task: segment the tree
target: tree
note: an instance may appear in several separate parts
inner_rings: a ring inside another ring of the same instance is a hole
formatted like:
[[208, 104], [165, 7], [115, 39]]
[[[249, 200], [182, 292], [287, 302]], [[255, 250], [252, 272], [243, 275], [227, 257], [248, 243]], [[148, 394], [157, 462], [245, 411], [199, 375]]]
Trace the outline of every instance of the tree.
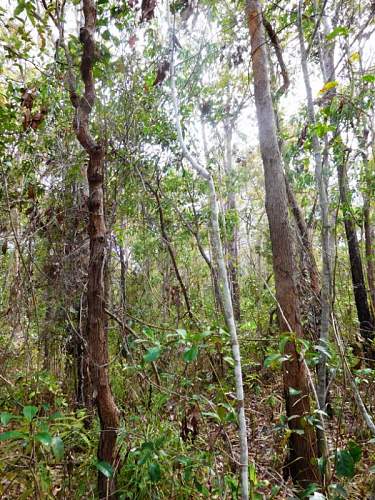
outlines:
[[230, 118], [224, 122], [225, 144], [224, 152], [225, 156], [224, 167], [226, 173], [228, 186], [228, 192], [226, 204], [226, 214], [228, 229], [227, 240], [226, 244], [228, 256], [228, 274], [230, 279], [232, 302], [233, 304], [235, 320], [240, 321], [241, 314], [240, 301], [240, 292], [238, 274], [239, 261], [238, 254], [238, 236], [239, 232], [238, 215], [236, 200], [236, 195], [234, 187], [234, 176], [232, 143], [233, 129], [232, 121]]
[[[330, 122], [335, 129], [335, 139], [333, 145], [333, 152], [336, 165], [340, 197], [341, 208], [343, 216], [350, 264], [353, 291], [359, 324], [359, 330], [364, 340], [364, 352], [369, 360], [373, 360], [375, 356], [374, 350], [372, 346], [372, 341], [374, 337], [374, 320], [369, 305], [360, 249], [357, 234], [356, 224], [354, 219], [347, 171], [348, 163], [348, 150], [344, 144], [339, 128], [339, 124], [333, 111], [330, 115]], [[335, 101], [336, 93], [336, 87], [335, 82], [331, 89], [328, 84], [335, 81], [336, 75], [334, 56], [334, 49], [335, 45], [334, 38], [329, 37], [330, 29], [328, 20], [324, 15], [323, 32], [325, 39], [324, 43], [320, 42], [320, 46], [321, 65], [325, 84], [328, 88], [326, 95], [326, 99], [332, 103]]]
[[252, 61], [254, 84], [254, 93], [258, 124], [260, 148], [264, 170], [266, 197], [266, 210], [268, 218], [272, 250], [280, 332], [289, 332], [289, 339], [285, 346], [284, 351], [288, 358], [283, 363], [284, 391], [287, 416], [292, 417], [289, 421], [289, 426], [292, 431], [289, 440], [289, 461], [288, 466], [293, 480], [303, 484], [318, 481], [319, 477], [315, 460], [317, 456], [315, 431], [308, 423], [306, 419], [311, 413], [308, 382], [304, 360], [300, 356], [297, 346], [298, 339], [303, 337], [303, 333], [299, 310], [299, 302], [294, 275], [293, 248], [288, 213], [287, 197], [279, 148], [277, 138], [275, 120], [269, 83], [269, 74], [261, 9], [258, 1], [247, 0], [246, 12], [251, 39]]
[[185, 158], [196, 173], [208, 184], [209, 192], [210, 214], [210, 224], [211, 238], [215, 261], [218, 271], [218, 279], [224, 312], [225, 321], [230, 334], [235, 376], [237, 413], [238, 417], [240, 453], [241, 489], [241, 495], [243, 500], [247, 500], [249, 496], [248, 459], [247, 428], [245, 416], [244, 398], [240, 349], [235, 321], [234, 312], [229, 283], [227, 268], [225, 264], [219, 222], [219, 209], [216, 192], [215, 183], [212, 175], [205, 167], [201, 166], [191, 154], [187, 148], [183, 138], [179, 115], [179, 106], [175, 83], [175, 65], [174, 61], [175, 53], [175, 33], [173, 32], [171, 38], [171, 78], [172, 96], [175, 121], [179, 143]]
[[[84, 86], [84, 94], [79, 97], [70, 65], [68, 69], [70, 99], [75, 111], [73, 126], [76, 134], [77, 139], [88, 155], [87, 177], [89, 188], [89, 195], [87, 204], [89, 215], [88, 231], [90, 242], [90, 257], [88, 271], [87, 298], [87, 351], [85, 355], [89, 358], [89, 364], [92, 388], [92, 397], [97, 408], [100, 421], [101, 429], [98, 451], [98, 460], [106, 463], [116, 470], [116, 440], [119, 423], [119, 413], [112, 395], [108, 372], [109, 359], [108, 354], [108, 341], [105, 329], [105, 308], [104, 271], [106, 264], [106, 244], [107, 238], [104, 211], [104, 195], [103, 191], [104, 171], [104, 148], [102, 144], [94, 139], [89, 130], [89, 118], [95, 102], [95, 86], [93, 74], [96, 47], [94, 39], [96, 26], [96, 8], [93, 0], [83, 0], [84, 25], [80, 30], [80, 41], [82, 45], [81, 70], [81, 76]], [[100, 497], [111, 498], [116, 498], [116, 488], [112, 473], [106, 476], [99, 468], [98, 477], [98, 491]]]
[[[312, 129], [312, 146], [315, 164], [315, 180], [319, 197], [321, 216], [322, 278], [322, 285], [320, 297], [321, 307], [320, 330], [320, 335], [319, 339], [321, 352], [320, 361], [318, 369], [318, 386], [317, 391], [319, 402], [320, 410], [326, 412], [327, 386], [327, 350], [329, 338], [329, 331], [331, 311], [332, 291], [332, 277], [331, 264], [332, 260], [331, 249], [331, 228], [329, 212], [328, 185], [327, 175], [324, 168], [319, 139], [316, 132], [316, 121], [310, 79], [307, 63], [307, 56], [305, 46], [302, 22], [302, 2], [300, 2], [298, 9], [298, 28], [301, 57], [301, 62], [307, 100], [307, 107], [309, 124]], [[324, 457], [327, 453], [324, 437], [320, 436], [319, 442], [321, 451]]]

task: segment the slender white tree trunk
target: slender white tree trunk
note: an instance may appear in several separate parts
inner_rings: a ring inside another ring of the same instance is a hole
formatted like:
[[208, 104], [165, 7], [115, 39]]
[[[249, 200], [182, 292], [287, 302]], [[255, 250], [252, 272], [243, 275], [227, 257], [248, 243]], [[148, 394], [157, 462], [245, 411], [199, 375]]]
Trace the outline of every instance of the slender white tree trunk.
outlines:
[[179, 114], [179, 106], [175, 83], [174, 64], [173, 33], [172, 35], [171, 82], [172, 97], [175, 117], [175, 123], [179, 142], [184, 156], [188, 161], [193, 169], [207, 182], [209, 188], [210, 198], [210, 220], [211, 238], [214, 256], [218, 270], [219, 286], [222, 298], [225, 320], [231, 337], [232, 353], [234, 364], [236, 392], [239, 433], [240, 457], [241, 483], [241, 496], [243, 500], [249, 500], [248, 457], [247, 430], [244, 407], [244, 396], [240, 352], [229, 284], [227, 269], [225, 263], [219, 223], [219, 209], [214, 180], [211, 174], [205, 167], [201, 166], [188, 150], [183, 138]]
[[[323, 171], [323, 164], [320, 144], [317, 134], [313, 132], [312, 137], [312, 145], [315, 164], [315, 179], [319, 195], [322, 227], [321, 231], [322, 253], [322, 278], [321, 301], [320, 351], [320, 361], [318, 369], [318, 380], [317, 393], [319, 401], [320, 409], [324, 411], [326, 406], [327, 368], [327, 357], [325, 353], [327, 347], [329, 335], [331, 300], [331, 285], [332, 281], [331, 264], [331, 227], [329, 213], [329, 205], [327, 181], [327, 177]], [[302, 3], [301, 0], [299, 4], [298, 21], [298, 27], [301, 57], [301, 62], [306, 92], [307, 102], [308, 119], [311, 126], [315, 127], [316, 121], [310, 79], [308, 70], [307, 59], [302, 26]]]
[[234, 364], [237, 406], [239, 429], [241, 472], [242, 499], [248, 498], [248, 456], [247, 433], [244, 405], [244, 397], [242, 373], [241, 360], [235, 320], [227, 270], [225, 263], [221, 238], [220, 233], [218, 204], [215, 185], [211, 175], [208, 182], [210, 195], [210, 212], [211, 236], [215, 259], [217, 263], [218, 270], [219, 284], [223, 305], [225, 319], [231, 338], [232, 355], [234, 360]]
[[236, 321], [240, 321], [241, 312], [240, 305], [240, 292], [238, 274], [238, 218], [234, 181], [233, 156], [232, 149], [233, 123], [228, 119], [224, 125], [225, 137], [225, 155], [224, 168], [227, 180], [227, 191], [226, 209], [225, 213], [229, 215], [229, 231], [227, 237], [228, 273], [234, 313]]

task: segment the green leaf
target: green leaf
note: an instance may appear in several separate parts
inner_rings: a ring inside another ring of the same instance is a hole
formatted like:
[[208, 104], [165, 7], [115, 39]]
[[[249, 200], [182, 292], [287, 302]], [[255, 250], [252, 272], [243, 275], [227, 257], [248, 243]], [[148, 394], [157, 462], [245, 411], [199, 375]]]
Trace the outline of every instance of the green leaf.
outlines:
[[192, 346], [192, 347], [184, 351], [183, 357], [184, 361], [188, 363], [193, 361], [197, 359], [199, 349], [198, 346]]
[[151, 362], [155, 361], [159, 358], [161, 353], [161, 348], [158, 346], [154, 346], [156, 347], [149, 348], [147, 352], [143, 357], [144, 361], [147, 362]]
[[48, 418], [52, 420], [56, 419], [60, 419], [64, 417], [63, 416], [61, 412], [57, 411], [58, 412], [54, 412], [52, 415], [51, 414]]
[[349, 28], [348, 28], [344, 26], [337, 26], [333, 31], [326, 35], [326, 39], [330, 41], [337, 37], [338, 36], [348, 36], [350, 32]]
[[234, 361], [233, 357], [229, 356], [224, 356], [223, 360], [231, 366], [233, 367], [235, 363], [234, 362]]
[[371, 83], [375, 82], [375, 75], [369, 74], [365, 74], [367, 75], [363, 75], [362, 78], [363, 81]]
[[289, 394], [292, 396], [297, 396], [301, 394], [301, 390], [298, 390], [292, 387], [290, 387], [289, 390]]
[[137, 464], [141, 465], [145, 464], [152, 456], [154, 452], [154, 444], [151, 442], [144, 442], [141, 447], [140, 450], [140, 457]]
[[281, 355], [280, 353], [273, 353], [265, 358], [264, 362], [264, 366], [265, 368], [269, 368], [272, 365], [279, 362]]
[[18, 431], [9, 431], [0, 434], [0, 442], [11, 439], [23, 439], [27, 436], [23, 433]]
[[41, 443], [45, 446], [49, 446], [52, 442], [52, 436], [47, 432], [40, 432], [35, 435], [35, 439]]
[[280, 492], [281, 488], [281, 486], [274, 485], [273, 487], [272, 485], [271, 492], [271, 499], [275, 498], [278, 493]]
[[105, 30], [102, 34], [102, 38], [107, 41], [111, 38], [111, 35], [109, 30]]
[[99, 471], [105, 476], [110, 479], [113, 475], [113, 470], [112, 465], [105, 461], [99, 461], [95, 464], [98, 471]]
[[349, 451], [345, 450], [337, 450], [336, 457], [336, 472], [338, 476], [342, 476], [350, 478], [354, 477], [355, 471], [355, 464], [352, 456]]
[[160, 467], [158, 463], [157, 463], [154, 462], [149, 464], [148, 471], [149, 477], [152, 482], [156, 482], [160, 480], [161, 478], [161, 472]]
[[218, 413], [207, 411], [209, 412], [202, 412], [202, 416], [214, 419], [216, 421], [219, 423], [221, 423], [221, 419]]
[[31, 422], [36, 415], [38, 411], [38, 408], [34, 406], [26, 406], [24, 407], [23, 408], [23, 414], [27, 421]]
[[51, 444], [52, 451], [57, 461], [61, 461], [63, 459], [64, 455], [64, 444], [62, 439], [58, 436], [54, 436], [52, 439]]
[[176, 332], [181, 338], [185, 340], [187, 337], [187, 333], [185, 329], [177, 329]]
[[268, 368], [272, 366], [275, 366], [280, 363], [289, 359], [289, 355], [282, 355], [279, 353], [273, 353], [265, 358], [264, 365], [265, 368]]
[[18, 2], [17, 6], [14, 11], [14, 14], [12, 14], [16, 17], [17, 16], [25, 10], [26, 6], [24, 0], [22, 0]]
[[7, 412], [3, 412], [1, 413], [0, 414], [0, 419], [1, 425], [6, 426], [9, 422], [9, 421], [15, 416]]
[[334, 493], [336, 494], [335, 498], [347, 498], [348, 496], [348, 494], [346, 490], [342, 485], [335, 483], [330, 486], [330, 490]]
[[256, 468], [254, 464], [255, 463], [250, 462], [248, 468], [249, 478], [251, 482], [254, 486], [256, 486], [258, 481], [257, 480]]
[[319, 487], [316, 483], [310, 483], [305, 490], [304, 489], [301, 495], [302, 498], [309, 498], [313, 495], [318, 491]]
[[327, 348], [321, 345], [315, 345], [315, 350], [319, 351], [325, 355], [328, 359], [331, 359], [332, 357]]
[[362, 449], [357, 443], [353, 441], [349, 441], [347, 448], [347, 449], [352, 457], [354, 462], [355, 463], [359, 462], [361, 458], [362, 454]]
[[291, 336], [289, 334], [287, 335], [282, 335], [280, 338], [279, 345], [279, 349], [280, 353], [284, 353], [285, 347], [287, 343], [291, 340]]

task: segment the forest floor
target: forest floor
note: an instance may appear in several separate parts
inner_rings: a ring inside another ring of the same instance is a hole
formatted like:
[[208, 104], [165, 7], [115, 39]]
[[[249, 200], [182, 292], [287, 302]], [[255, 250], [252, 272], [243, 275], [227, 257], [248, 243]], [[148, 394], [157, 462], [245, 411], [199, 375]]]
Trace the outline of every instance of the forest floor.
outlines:
[[[257, 480], [258, 486], [257, 491], [266, 499], [286, 499], [301, 498], [296, 491], [290, 478], [284, 476], [283, 472], [287, 457], [285, 435], [282, 431], [280, 417], [284, 412], [282, 379], [278, 374], [275, 378], [267, 372], [258, 379], [264, 381], [256, 386], [257, 393], [248, 389], [247, 394], [254, 394], [247, 399], [246, 412], [249, 424], [249, 452], [250, 458], [256, 466]], [[332, 475], [328, 483], [336, 490], [336, 485], [343, 486], [346, 493], [346, 497], [331, 492], [328, 498], [347, 498], [351, 500], [375, 500], [375, 475], [371, 468], [374, 464], [375, 452], [375, 443], [369, 443], [371, 437], [364, 426], [361, 415], [357, 411], [349, 392], [340, 386], [333, 385], [331, 393], [336, 411], [326, 422], [327, 437], [332, 459], [331, 465], [334, 465], [334, 454], [336, 449], [344, 449], [350, 441], [355, 441], [362, 450], [361, 460], [356, 466], [355, 477], [349, 480]], [[236, 435], [232, 434], [232, 440], [236, 441]], [[367, 398], [369, 394], [368, 387], [366, 392]], [[274, 493], [276, 489], [280, 490]]]

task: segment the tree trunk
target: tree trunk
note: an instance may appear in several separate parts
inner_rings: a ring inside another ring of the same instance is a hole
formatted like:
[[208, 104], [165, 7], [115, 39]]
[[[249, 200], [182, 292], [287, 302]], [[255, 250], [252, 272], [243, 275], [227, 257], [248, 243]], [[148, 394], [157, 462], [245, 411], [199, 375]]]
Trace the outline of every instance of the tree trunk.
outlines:
[[[101, 426], [101, 431], [98, 452], [98, 458], [114, 466], [117, 430], [119, 423], [119, 415], [111, 392], [108, 373], [108, 344], [105, 330], [104, 305], [104, 274], [106, 243], [106, 229], [103, 212], [103, 163], [104, 153], [101, 146], [97, 145], [94, 149], [89, 151], [88, 177], [89, 185], [89, 220], [90, 260], [88, 274], [87, 301], [88, 305], [87, 332], [89, 361], [95, 399]], [[106, 497], [108, 488], [110, 498], [114, 498], [115, 485], [113, 480], [109, 480], [99, 471], [98, 480], [99, 497]]]
[[129, 265], [127, 256], [125, 257], [124, 249], [121, 241], [118, 246], [119, 247], [120, 269], [120, 288], [121, 302], [122, 320], [125, 325], [127, 321], [127, 303], [126, 299], [127, 293], [127, 279], [128, 265]]
[[224, 166], [227, 178], [228, 188], [228, 192], [225, 213], [229, 223], [229, 233], [227, 230], [227, 239], [226, 243], [228, 259], [228, 273], [235, 320], [240, 321], [241, 314], [240, 303], [240, 291], [238, 277], [238, 216], [236, 204], [236, 197], [233, 182], [233, 172], [232, 141], [232, 125], [226, 122], [225, 129], [225, 156]]
[[[303, 337], [294, 272], [292, 237], [288, 217], [287, 195], [280, 153], [277, 139], [275, 119], [270, 90], [264, 31], [260, 6], [258, 0], [247, 0], [247, 18], [251, 39], [255, 102], [257, 113], [261, 156], [263, 161], [266, 193], [266, 210], [268, 218], [271, 239], [277, 301], [279, 308], [279, 323], [281, 332], [289, 332], [297, 337]], [[291, 433], [289, 440], [289, 462], [288, 467], [293, 480], [303, 485], [319, 481], [319, 474], [315, 462], [317, 455], [317, 444], [314, 430], [306, 421], [306, 417], [310, 415], [310, 405], [308, 381], [304, 363], [298, 354], [296, 344], [291, 338], [284, 347], [289, 359], [283, 363], [284, 392], [288, 417], [295, 416], [289, 422]], [[291, 389], [298, 390], [297, 395], [291, 394]]]
[[235, 377], [237, 413], [239, 430], [238, 430], [240, 453], [241, 493], [242, 500], [249, 500], [248, 457], [247, 428], [245, 414], [241, 358], [230, 290], [227, 269], [225, 263], [219, 224], [219, 208], [214, 181], [211, 174], [206, 168], [201, 166], [198, 162], [191, 154], [187, 148], [183, 138], [181, 125], [179, 115], [179, 107], [177, 94], [175, 85], [174, 62], [174, 54], [175, 34], [173, 33], [171, 40], [172, 49], [171, 66], [171, 83], [173, 103], [178, 140], [184, 156], [191, 166], [202, 179], [206, 181], [209, 189], [210, 203], [210, 233], [214, 256], [214, 259], [218, 269], [218, 281], [224, 312], [225, 319], [230, 335]]
[[308, 271], [310, 279], [311, 288], [314, 294], [318, 297], [320, 294], [320, 278], [313, 250], [311, 239], [309, 235], [309, 229], [307, 225], [303, 214], [287, 177], [285, 174], [285, 180], [288, 203], [294, 217], [296, 223], [303, 248], [306, 255]]
[[374, 324], [368, 301], [361, 257], [355, 222], [352, 215], [350, 193], [347, 175], [345, 160], [338, 160], [337, 167], [341, 204], [343, 213], [345, 230], [348, 247], [353, 289], [358, 318], [360, 326], [360, 333], [365, 340], [364, 347], [364, 351], [367, 357], [371, 359], [375, 359], [375, 353], [371, 344], [374, 333]]
[[[370, 359], [375, 359], [375, 352], [372, 346], [372, 340], [374, 337], [374, 322], [368, 302], [367, 294], [360, 251], [359, 246], [356, 229], [356, 225], [352, 215], [351, 197], [347, 175], [345, 155], [343, 151], [344, 145], [339, 132], [336, 141], [337, 144], [335, 154], [340, 195], [342, 209], [350, 263], [353, 290], [358, 318], [360, 327], [360, 333], [364, 340], [364, 354]], [[321, 65], [323, 75], [325, 82], [335, 80], [334, 47], [334, 42], [328, 41], [325, 36], [320, 45]], [[330, 31], [328, 20], [323, 16], [324, 35], [327, 35]], [[336, 89], [335, 87], [326, 92], [326, 97], [334, 98], [336, 94]], [[333, 120], [331, 120], [332, 124], [336, 126]]]
[[[315, 164], [315, 180], [319, 196], [321, 218], [322, 272], [321, 309], [320, 334], [319, 344], [321, 348], [318, 369], [318, 383], [317, 392], [320, 409], [326, 412], [327, 380], [327, 358], [326, 353], [328, 345], [331, 308], [332, 287], [331, 254], [331, 229], [329, 213], [328, 181], [323, 170], [323, 161], [321, 152], [321, 148], [317, 134], [313, 131], [312, 136], [312, 146]], [[302, 23], [302, 3], [300, 0], [298, 11], [298, 30], [301, 54], [301, 62], [305, 86], [307, 101], [307, 107], [309, 124], [315, 129], [316, 121], [310, 79], [307, 63], [307, 56], [305, 46]], [[320, 429], [318, 433], [319, 439], [319, 447], [322, 455], [324, 456], [328, 453], [325, 448], [326, 438], [320, 435], [322, 431]]]
[[[105, 327], [105, 304], [104, 273], [106, 254], [106, 227], [104, 213], [103, 171], [104, 157], [104, 150], [101, 144], [95, 141], [89, 130], [89, 117], [95, 101], [95, 88], [93, 76], [93, 66], [96, 55], [94, 38], [96, 26], [96, 8], [93, 0], [83, 0], [84, 25], [80, 30], [80, 40], [83, 46], [83, 51], [81, 61], [81, 75], [84, 86], [84, 95], [80, 97], [77, 93], [71, 67], [69, 69], [68, 80], [72, 105], [75, 109], [75, 114], [73, 126], [78, 140], [88, 155], [87, 177], [89, 186], [89, 198], [88, 202], [89, 220], [88, 230], [90, 245], [90, 256], [88, 272], [87, 297], [88, 314], [87, 319], [87, 352], [93, 389], [93, 396], [98, 412], [101, 430], [98, 451], [98, 460], [108, 462], [114, 469], [116, 465], [116, 455], [115, 450], [117, 434], [119, 423], [119, 413], [114, 401], [111, 391], [108, 372], [108, 343]], [[114, 477], [109, 479], [99, 472], [98, 477], [98, 492], [100, 498], [116, 498]]]
[[362, 151], [363, 167], [365, 180], [365, 184], [363, 192], [363, 214], [364, 224], [365, 246], [365, 250], [367, 269], [367, 279], [373, 318], [375, 313], [375, 260], [374, 245], [375, 231], [372, 222], [372, 210], [373, 206], [371, 197], [372, 191], [372, 187], [371, 183], [372, 179], [372, 174], [368, 159], [366, 141], [369, 131], [364, 125], [362, 134], [358, 139]]
[[13, 259], [11, 273], [13, 276], [13, 281], [10, 290], [10, 305], [11, 313], [9, 323], [12, 330], [12, 338], [15, 344], [19, 346], [22, 341], [22, 317], [21, 310], [23, 301], [21, 283], [21, 269], [20, 250], [17, 241], [19, 240], [20, 232], [20, 220], [18, 207], [15, 206], [10, 209], [9, 214], [10, 222], [12, 227], [14, 242], [14, 246]]
[[[176, 278], [179, 284], [180, 289], [184, 298], [187, 313], [189, 318], [192, 322], [196, 323], [195, 319], [193, 315], [187, 289], [185, 285], [178, 267], [175, 252], [172, 246], [172, 244], [166, 229], [166, 226], [160, 197], [158, 192], [158, 188], [155, 190], [148, 184], [149, 189], [154, 196], [157, 203], [157, 207], [159, 218], [162, 240], [166, 247], [171, 259]], [[176, 305], [180, 304], [178, 300]]]
[[216, 312], [222, 312], [224, 315], [224, 310], [221, 297], [220, 295], [220, 291], [218, 283], [218, 278], [216, 270], [213, 265], [210, 258], [204, 248], [201, 241], [198, 226], [195, 230], [188, 222], [187, 226], [193, 235], [195, 239], [200, 253], [202, 257], [206, 263], [210, 271], [211, 280], [214, 293], [214, 300], [215, 304]]
[[365, 243], [366, 258], [367, 264], [367, 272], [368, 286], [370, 294], [373, 311], [373, 315], [375, 312], [375, 268], [374, 237], [375, 233], [374, 228], [371, 222], [371, 209], [370, 200], [368, 195], [366, 195], [364, 201], [364, 205], [363, 209], [364, 219]]

